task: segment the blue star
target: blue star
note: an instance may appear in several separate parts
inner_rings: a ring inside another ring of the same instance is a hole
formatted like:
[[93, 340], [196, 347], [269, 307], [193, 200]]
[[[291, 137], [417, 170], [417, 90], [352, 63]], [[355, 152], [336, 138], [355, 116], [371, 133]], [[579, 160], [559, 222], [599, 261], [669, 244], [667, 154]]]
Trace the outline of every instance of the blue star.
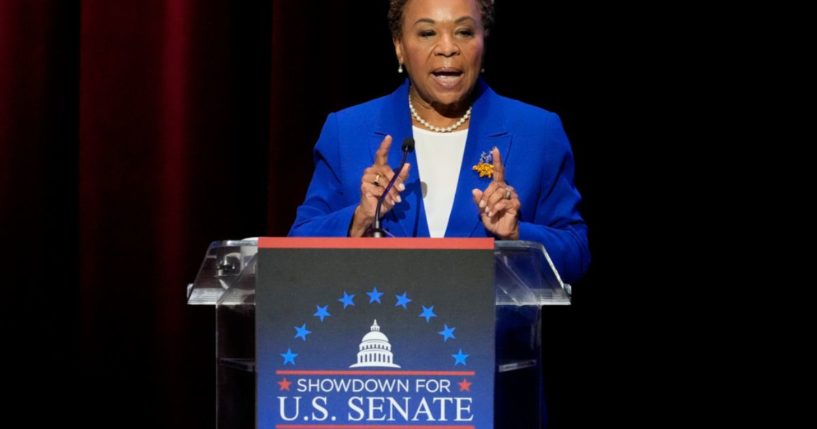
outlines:
[[322, 307], [317, 305], [316, 304], [317, 311], [312, 315], [320, 318], [321, 322], [323, 322], [325, 318], [331, 316], [331, 314], [327, 311], [328, 305]]
[[302, 326], [293, 328], [296, 330], [296, 334], [294, 338], [302, 338], [305, 342], [306, 340], [306, 336], [310, 334], [311, 332], [306, 327], [306, 326], [305, 322]]
[[397, 299], [395, 306], [401, 306], [405, 309], [407, 309], [407, 304], [412, 301], [411, 299], [407, 297], [407, 292], [403, 292], [405, 293], [401, 295], [394, 295]]
[[442, 335], [445, 343], [449, 339], [453, 339], [457, 338], [453, 335], [453, 333], [456, 328], [454, 327], [448, 327], [445, 323], [443, 331], [439, 331], [438, 334]]
[[378, 302], [376, 303], [381, 303], [380, 299], [383, 294], [382, 292], [378, 292], [377, 288], [375, 286], [372, 291], [373, 292], [367, 292], [367, 295], [369, 295], [370, 299], [369, 303]]
[[428, 323], [432, 317], [437, 317], [433, 310], [434, 306], [433, 305], [429, 307], [422, 306], [423, 310], [419, 317], [424, 317]]
[[337, 300], [342, 303], [343, 303], [343, 306], [344, 310], [348, 306], [354, 306], [353, 297], [354, 299], [355, 294], [351, 294], [351, 295], [347, 294], [344, 290], [343, 297]]
[[460, 348], [457, 354], [453, 354], [451, 355], [455, 360], [455, 366], [461, 364], [464, 366], [466, 365], [466, 359], [471, 355], [463, 353], [463, 352]]
[[287, 351], [286, 353], [281, 353], [280, 355], [284, 358], [283, 365], [286, 365], [287, 363], [291, 363], [294, 367], [295, 363], [295, 358], [299, 355], [297, 354], [292, 352], [290, 347]]

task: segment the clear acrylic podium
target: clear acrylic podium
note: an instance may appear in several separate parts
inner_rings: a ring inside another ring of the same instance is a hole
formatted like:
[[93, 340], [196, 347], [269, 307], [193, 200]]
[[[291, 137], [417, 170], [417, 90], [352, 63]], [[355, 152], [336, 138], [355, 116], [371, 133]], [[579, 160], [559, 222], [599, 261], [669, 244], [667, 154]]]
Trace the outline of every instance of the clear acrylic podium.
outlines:
[[[563, 283], [543, 246], [538, 243], [522, 241], [496, 241], [494, 253], [495, 266], [496, 330], [495, 429], [542, 428], [546, 413], [543, 386], [542, 309], [549, 305], [570, 305], [570, 285]], [[255, 427], [255, 290], [257, 239], [246, 239], [211, 242], [194, 282], [187, 286], [188, 305], [215, 305], [216, 354], [216, 396], [215, 413], [217, 428], [250, 429]]]

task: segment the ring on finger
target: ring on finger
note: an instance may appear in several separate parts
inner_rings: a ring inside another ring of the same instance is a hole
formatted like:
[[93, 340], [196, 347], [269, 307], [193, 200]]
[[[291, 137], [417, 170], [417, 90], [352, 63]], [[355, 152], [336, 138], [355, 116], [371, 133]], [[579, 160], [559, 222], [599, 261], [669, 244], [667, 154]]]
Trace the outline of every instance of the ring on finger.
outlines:
[[510, 200], [512, 197], [512, 191], [510, 189], [506, 189], [506, 191], [504, 195], [504, 197], [506, 200]]
[[379, 173], [377, 173], [375, 178], [373, 182], [374, 185], [376, 186], [380, 186], [379, 180], [381, 176], [381, 174]]

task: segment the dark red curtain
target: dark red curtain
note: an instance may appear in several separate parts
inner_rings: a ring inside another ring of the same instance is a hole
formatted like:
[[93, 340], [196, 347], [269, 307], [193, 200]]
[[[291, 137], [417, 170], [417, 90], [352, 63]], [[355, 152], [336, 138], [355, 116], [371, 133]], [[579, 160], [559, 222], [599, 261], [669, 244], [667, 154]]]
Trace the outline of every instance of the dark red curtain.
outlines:
[[[0, 244], [0, 259], [4, 260], [3, 288], [9, 299], [3, 302], [3, 377], [11, 399], [9, 413], [27, 420], [25, 424], [44, 422], [46, 415], [66, 415], [73, 409], [66, 403], [73, 393], [69, 374], [75, 372], [74, 358], [78, 352], [79, 307], [78, 272], [78, 184], [78, 60], [79, 8], [77, 2], [49, 2], [1, 1], [0, 6]], [[49, 414], [41, 406], [47, 402]]]
[[[213, 309], [185, 306], [185, 285], [192, 281], [209, 241], [263, 235], [285, 235], [306, 189], [311, 171], [311, 149], [328, 112], [390, 92], [400, 81], [385, 20], [387, 2], [253, 2], [178, 0], [1, 0], [0, 7], [0, 240], [6, 294], [9, 365], [4, 367], [14, 381], [18, 410], [36, 426], [77, 422], [86, 426], [203, 428], [214, 427]], [[604, 254], [615, 246], [609, 238], [624, 216], [611, 209], [598, 217], [604, 205], [622, 199], [603, 196], [621, 189], [607, 162], [629, 149], [626, 141], [608, 144], [622, 127], [609, 116], [617, 81], [597, 68], [620, 57], [609, 39], [584, 41], [582, 33], [592, 27], [583, 13], [556, 5], [522, 6], [500, 1], [496, 29], [489, 41], [486, 78], [499, 92], [560, 112], [574, 147], [594, 253], [594, 270], [576, 293], [577, 309], [555, 322], [572, 329], [562, 340], [566, 355], [580, 371], [556, 376], [554, 382], [576, 386], [553, 400], [553, 422], [575, 420], [579, 403], [603, 404], [606, 368], [589, 355], [610, 341], [600, 341], [612, 328], [595, 324], [613, 293], [592, 284], [597, 274], [618, 264]]]

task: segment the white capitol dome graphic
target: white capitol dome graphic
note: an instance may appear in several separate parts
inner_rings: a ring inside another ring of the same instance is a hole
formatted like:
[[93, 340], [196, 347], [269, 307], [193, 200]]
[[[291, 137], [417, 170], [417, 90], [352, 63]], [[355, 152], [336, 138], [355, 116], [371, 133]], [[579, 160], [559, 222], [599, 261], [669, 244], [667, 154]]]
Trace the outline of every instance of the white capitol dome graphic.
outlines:
[[376, 367], [399, 368], [401, 367], [393, 362], [393, 355], [388, 337], [381, 332], [376, 320], [374, 321], [370, 331], [364, 335], [359, 346], [359, 351], [357, 354], [357, 363], [350, 366], [350, 368], [367, 367]]

